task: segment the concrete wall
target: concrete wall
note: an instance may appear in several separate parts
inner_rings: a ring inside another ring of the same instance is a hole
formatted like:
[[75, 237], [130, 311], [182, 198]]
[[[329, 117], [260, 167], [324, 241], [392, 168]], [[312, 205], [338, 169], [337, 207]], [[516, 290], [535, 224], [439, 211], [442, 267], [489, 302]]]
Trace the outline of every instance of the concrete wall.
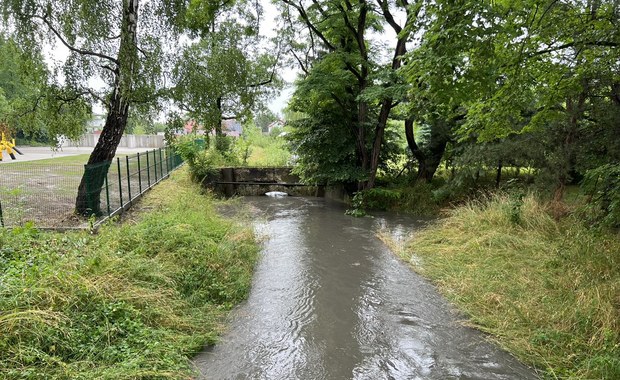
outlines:
[[[126, 148], [159, 148], [164, 147], [164, 136], [160, 135], [124, 135], [121, 139], [119, 147]], [[100, 134], [84, 134], [80, 139], [75, 141], [71, 140], [65, 140], [62, 145], [64, 147], [94, 147], [98, 141]]]
[[[211, 189], [217, 193], [228, 196], [237, 195], [243, 196], [248, 195], [262, 195], [270, 191], [280, 191], [297, 196], [322, 196], [322, 187], [309, 185], [307, 186], [280, 186], [275, 184], [280, 183], [297, 184], [301, 182], [298, 176], [291, 173], [292, 168], [284, 167], [258, 168], [235, 167], [231, 168], [222, 168], [213, 176], [205, 179], [203, 183], [204, 186]], [[217, 182], [235, 182], [235, 184], [217, 184]], [[249, 182], [252, 183], [264, 183], [261, 185], [244, 185]]]
[[[322, 185], [292, 186], [279, 186], [274, 184], [277, 183], [301, 183], [299, 176], [291, 173], [292, 167], [251, 168], [243, 167], [232, 167], [228, 168], [221, 168], [212, 176], [205, 178], [202, 185], [221, 195], [230, 196], [236, 195], [241, 196], [263, 195], [267, 192], [272, 191], [281, 191], [293, 196], [305, 196], [324, 197], [332, 200], [346, 203], [350, 203], [350, 198], [343, 185], [332, 185], [326, 186]], [[244, 185], [243, 182], [254, 182], [267, 183], [264, 185]], [[216, 184], [216, 182], [235, 182], [235, 184]]]

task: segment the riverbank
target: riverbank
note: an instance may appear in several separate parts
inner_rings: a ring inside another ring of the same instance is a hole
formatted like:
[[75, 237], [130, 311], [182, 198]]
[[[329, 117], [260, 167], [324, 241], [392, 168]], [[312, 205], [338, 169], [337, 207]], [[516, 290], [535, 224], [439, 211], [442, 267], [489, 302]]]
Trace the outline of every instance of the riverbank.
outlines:
[[416, 270], [436, 283], [442, 293], [469, 316], [468, 323], [489, 334], [501, 345], [526, 363], [545, 371], [550, 379], [620, 379], [620, 241], [617, 237], [583, 226], [582, 222], [570, 217], [556, 221], [543, 206], [530, 196], [521, 201], [499, 196], [482, 202], [470, 203], [452, 210], [448, 217], [415, 234], [402, 251], [402, 255]]
[[102, 227], [98, 235], [44, 233], [29, 227], [0, 232], [0, 378], [7, 379], [85, 379], [91, 378], [132, 379], [146, 378], [188, 379], [193, 371], [189, 359], [207, 343], [213, 343], [222, 329], [221, 322], [227, 311], [247, 296], [251, 282], [252, 271], [258, 256], [258, 248], [251, 229], [236, 222], [217, 216], [214, 200], [201, 194], [201, 188], [190, 182], [184, 170], [159, 185], [144, 198], [128, 220], [121, 224], [111, 223]]

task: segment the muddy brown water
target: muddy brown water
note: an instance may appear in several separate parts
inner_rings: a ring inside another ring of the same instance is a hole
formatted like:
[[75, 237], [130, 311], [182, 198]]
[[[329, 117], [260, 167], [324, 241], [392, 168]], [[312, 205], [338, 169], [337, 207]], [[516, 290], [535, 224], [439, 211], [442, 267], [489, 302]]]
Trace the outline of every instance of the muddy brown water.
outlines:
[[463, 326], [463, 318], [437, 292], [433, 286], [396, 258], [376, 236], [378, 228], [386, 228], [398, 237], [413, 233], [424, 223], [410, 218], [384, 214], [377, 215], [373, 218], [355, 218], [344, 215], [343, 207], [318, 198], [290, 198], [248, 197], [243, 200], [260, 213], [255, 222], [256, 231], [266, 238], [249, 299], [233, 313], [229, 331], [222, 338], [220, 343], [207, 349], [195, 358], [194, 363], [200, 373], [200, 379], [537, 379], [534, 372], [488, 341], [481, 332]]

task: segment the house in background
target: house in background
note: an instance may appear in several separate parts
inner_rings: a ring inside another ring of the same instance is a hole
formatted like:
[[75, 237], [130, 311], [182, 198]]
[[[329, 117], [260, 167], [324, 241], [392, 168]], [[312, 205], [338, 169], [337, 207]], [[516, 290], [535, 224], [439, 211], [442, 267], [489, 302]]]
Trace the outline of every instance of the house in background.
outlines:
[[204, 127], [196, 122], [195, 120], [189, 119], [184, 125], [182, 133], [183, 134], [185, 135], [193, 133], [200, 134], [205, 134]]
[[238, 137], [242, 134], [243, 130], [243, 129], [240, 123], [235, 119], [231, 119], [227, 120], [223, 120], [222, 123], [222, 131], [224, 135], [232, 137]]
[[[222, 131], [224, 135], [232, 137], [238, 137], [242, 134], [243, 130], [241, 124], [235, 119], [231, 119], [227, 120], [222, 120]], [[205, 134], [205, 130], [203, 126], [199, 124], [194, 120], [189, 119], [185, 124], [183, 128], [182, 134], [186, 134], [185, 135], [193, 133], [200, 134]], [[214, 135], [214, 131], [212, 130], [207, 133], [210, 135]]]
[[91, 118], [92, 119], [87, 122], [86, 127], [86, 133], [100, 133], [103, 128], [104, 127], [107, 115], [105, 114], [101, 114], [93, 113]]
[[278, 128], [282, 129], [284, 127], [285, 123], [283, 120], [276, 120], [268, 125], [267, 128], [266, 134], [271, 134], [274, 128]]

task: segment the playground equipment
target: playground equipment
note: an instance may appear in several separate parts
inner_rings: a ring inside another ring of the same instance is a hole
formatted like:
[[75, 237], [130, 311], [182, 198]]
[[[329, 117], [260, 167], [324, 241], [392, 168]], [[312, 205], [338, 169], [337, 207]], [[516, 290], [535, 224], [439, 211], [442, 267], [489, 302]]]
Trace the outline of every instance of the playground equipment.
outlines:
[[4, 160], [3, 159], [3, 152], [6, 151], [9, 156], [14, 160], [16, 159], [14, 152], [16, 152], [21, 155], [24, 154], [16, 147], [15, 140], [6, 136], [9, 134], [4, 132], [7, 130], [6, 126], [0, 125], [0, 130], [2, 130], [1, 134], [0, 145], [0, 161]]

